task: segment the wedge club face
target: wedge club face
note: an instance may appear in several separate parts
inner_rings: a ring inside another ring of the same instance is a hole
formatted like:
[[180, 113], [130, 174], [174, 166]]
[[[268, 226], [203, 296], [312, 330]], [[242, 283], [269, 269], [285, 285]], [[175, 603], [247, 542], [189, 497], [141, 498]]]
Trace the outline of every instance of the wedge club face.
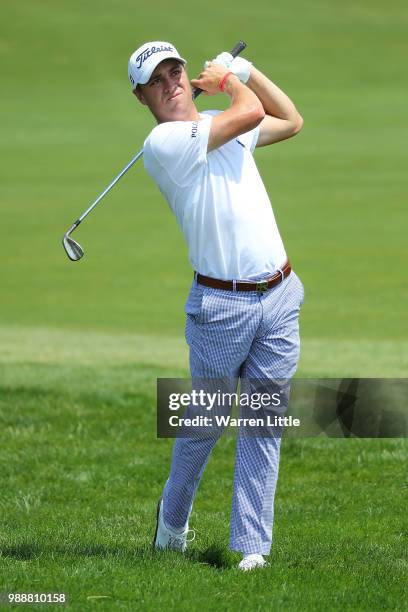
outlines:
[[83, 257], [84, 252], [81, 246], [66, 233], [63, 238], [63, 245], [66, 252], [70, 260], [77, 261]]

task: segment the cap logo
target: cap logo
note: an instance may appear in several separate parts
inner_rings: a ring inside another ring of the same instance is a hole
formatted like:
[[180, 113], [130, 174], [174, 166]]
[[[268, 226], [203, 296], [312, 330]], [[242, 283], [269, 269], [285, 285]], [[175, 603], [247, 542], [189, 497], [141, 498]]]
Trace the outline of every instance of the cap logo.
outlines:
[[142, 65], [149, 57], [155, 53], [167, 51], [174, 52], [174, 48], [170, 46], [163, 45], [159, 47], [153, 46], [150, 49], [149, 47], [145, 49], [136, 57], [137, 69], [140, 69]]

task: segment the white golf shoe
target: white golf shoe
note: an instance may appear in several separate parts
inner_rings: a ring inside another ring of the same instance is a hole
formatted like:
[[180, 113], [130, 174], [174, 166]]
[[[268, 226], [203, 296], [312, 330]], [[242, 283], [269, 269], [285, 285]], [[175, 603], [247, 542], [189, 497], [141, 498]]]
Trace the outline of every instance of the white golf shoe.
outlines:
[[[163, 517], [163, 501], [161, 497], [158, 503], [157, 510], [157, 514], [156, 529], [153, 544], [154, 548], [159, 549], [167, 549], [176, 550], [183, 552], [186, 550], [187, 544], [195, 539], [195, 534], [194, 530], [189, 530], [188, 526], [182, 531], [176, 531], [166, 526]], [[194, 535], [191, 539], [187, 539], [190, 532]]]
[[239, 564], [238, 568], [243, 571], [247, 571], [252, 570], [256, 568], [261, 568], [266, 567], [269, 565], [261, 554], [249, 554], [244, 556], [244, 557]]

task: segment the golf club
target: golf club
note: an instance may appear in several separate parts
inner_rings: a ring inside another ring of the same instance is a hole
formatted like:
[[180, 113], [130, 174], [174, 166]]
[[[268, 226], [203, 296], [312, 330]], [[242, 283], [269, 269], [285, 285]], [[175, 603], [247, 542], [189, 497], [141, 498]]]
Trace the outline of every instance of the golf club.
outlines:
[[[68, 256], [71, 261], [77, 261], [83, 257], [84, 251], [80, 245], [71, 237], [71, 233], [76, 229], [83, 220], [97, 205], [119, 180], [138, 160], [143, 154], [143, 147], [99, 196], [91, 205], [74, 223], [64, 235], [62, 241], [65, 250]], [[246, 47], [246, 43], [240, 40], [234, 47], [231, 52], [231, 56], [235, 57], [241, 53]], [[196, 88], [193, 92], [193, 99], [195, 99], [202, 93], [201, 89]]]

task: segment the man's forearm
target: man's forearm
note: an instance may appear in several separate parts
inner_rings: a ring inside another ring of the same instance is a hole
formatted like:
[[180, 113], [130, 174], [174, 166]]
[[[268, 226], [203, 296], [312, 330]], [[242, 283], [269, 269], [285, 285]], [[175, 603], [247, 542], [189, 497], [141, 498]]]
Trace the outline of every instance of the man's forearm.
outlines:
[[256, 95], [262, 104], [266, 114], [277, 118], [289, 121], [298, 121], [300, 116], [294, 104], [287, 95], [259, 70], [252, 66], [249, 80], [246, 84]]

